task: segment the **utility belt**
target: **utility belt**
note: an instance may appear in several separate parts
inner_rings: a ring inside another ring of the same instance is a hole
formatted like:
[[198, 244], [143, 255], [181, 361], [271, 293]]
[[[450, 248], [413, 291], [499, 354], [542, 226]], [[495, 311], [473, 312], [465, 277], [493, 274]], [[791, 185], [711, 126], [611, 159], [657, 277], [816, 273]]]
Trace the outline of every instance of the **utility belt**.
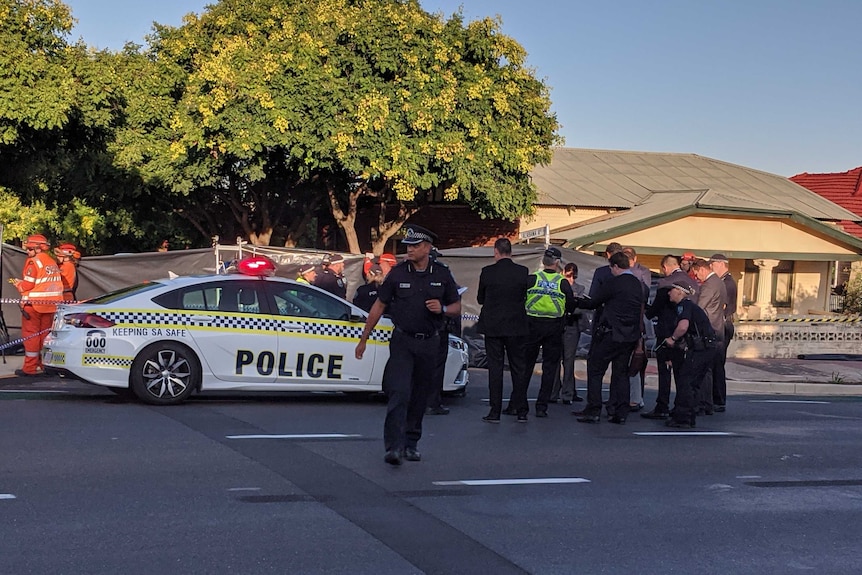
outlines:
[[430, 333], [418, 332], [410, 332], [396, 326], [394, 330], [408, 337], [421, 340], [430, 339], [434, 337], [439, 335], [438, 329]]
[[694, 336], [686, 336], [685, 339], [687, 349], [693, 351], [705, 351], [711, 349], [716, 349], [718, 346], [718, 339], [713, 336], [702, 336], [698, 337]]

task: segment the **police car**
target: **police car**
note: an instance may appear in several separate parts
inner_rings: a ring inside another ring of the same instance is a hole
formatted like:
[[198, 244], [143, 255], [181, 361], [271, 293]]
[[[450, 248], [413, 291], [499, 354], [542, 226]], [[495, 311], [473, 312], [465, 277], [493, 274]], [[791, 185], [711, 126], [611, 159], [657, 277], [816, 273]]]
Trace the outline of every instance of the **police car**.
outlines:
[[[163, 405], [180, 403], [197, 391], [312, 391], [379, 392], [389, 352], [388, 343], [393, 327], [390, 321], [383, 317], [371, 334], [363, 360], [356, 360], [354, 352], [368, 314], [356, 306], [313, 286], [270, 275], [276, 267], [267, 258], [255, 257], [239, 261], [237, 274], [183, 277], [148, 282], [128, 287], [82, 303], [59, 305], [42, 353], [45, 369], [120, 391], [129, 389], [144, 402]], [[450, 335], [443, 391], [462, 393], [468, 382], [466, 343]]]

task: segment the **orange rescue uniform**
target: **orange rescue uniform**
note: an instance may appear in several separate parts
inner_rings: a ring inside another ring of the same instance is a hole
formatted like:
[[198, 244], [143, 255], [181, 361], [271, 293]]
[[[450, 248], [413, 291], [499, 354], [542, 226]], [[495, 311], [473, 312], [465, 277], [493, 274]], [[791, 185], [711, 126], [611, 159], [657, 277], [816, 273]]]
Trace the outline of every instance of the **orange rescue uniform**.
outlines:
[[25, 356], [23, 371], [29, 375], [37, 374], [42, 371], [41, 350], [48, 331], [51, 327], [57, 302], [63, 300], [63, 281], [57, 264], [47, 253], [39, 252], [25, 261], [22, 279], [16, 286], [21, 294], [27, 316], [22, 315], [22, 337], [40, 335], [24, 340]]
[[75, 297], [75, 291], [77, 284], [77, 270], [75, 265], [71, 258], [66, 258], [65, 261], [59, 264], [59, 268], [62, 279], [63, 287], [63, 300], [68, 301], [73, 301]]

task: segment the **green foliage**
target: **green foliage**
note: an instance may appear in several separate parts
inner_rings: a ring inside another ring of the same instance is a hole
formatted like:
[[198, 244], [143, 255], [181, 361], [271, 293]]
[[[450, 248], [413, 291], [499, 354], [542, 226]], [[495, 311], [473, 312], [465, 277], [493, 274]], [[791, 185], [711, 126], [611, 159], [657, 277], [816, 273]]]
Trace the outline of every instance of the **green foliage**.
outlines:
[[862, 314], [862, 273], [855, 273], [851, 278], [844, 291], [844, 303], [842, 313], [851, 315]]
[[146, 181], [164, 185], [177, 194], [210, 196], [227, 207], [248, 234], [264, 234], [281, 220], [328, 201], [324, 189], [334, 194], [333, 210], [355, 213], [357, 197], [365, 195], [382, 202], [421, 205], [434, 197], [467, 202], [483, 215], [513, 218], [529, 213], [536, 194], [528, 175], [534, 164], [549, 161], [557, 127], [546, 88], [524, 64], [525, 50], [499, 31], [499, 22], [487, 19], [465, 25], [460, 14], [448, 19], [425, 12], [416, 0], [259, 0], [222, 0], [199, 16], [189, 15], [181, 28], [158, 27], [149, 53], [140, 55], [139, 65], [150, 73], [126, 77], [136, 88], [129, 92], [128, 123], [119, 131], [115, 151], [123, 167], [137, 167]]
[[460, 13], [448, 17], [425, 12], [417, 0], [221, 0], [176, 28], [157, 25], [146, 49], [130, 44], [121, 52], [96, 51], [65, 41], [73, 22], [69, 9], [58, 0], [0, 0], [0, 184], [17, 209], [0, 213], [14, 234], [46, 229], [98, 252], [152, 248], [161, 237], [197, 238], [198, 245], [207, 245], [212, 234], [231, 239], [240, 234], [258, 243], [301, 241], [318, 212], [328, 209], [350, 239], [352, 251], [360, 251], [352, 226], [359, 205], [397, 205], [399, 215], [392, 221], [381, 220], [372, 237], [385, 241], [411, 213], [432, 201], [464, 201], [484, 216], [513, 218], [530, 213], [536, 193], [528, 174], [535, 164], [549, 161], [557, 130], [546, 87], [525, 64], [524, 48], [501, 33], [499, 21], [485, 19], [465, 24]]

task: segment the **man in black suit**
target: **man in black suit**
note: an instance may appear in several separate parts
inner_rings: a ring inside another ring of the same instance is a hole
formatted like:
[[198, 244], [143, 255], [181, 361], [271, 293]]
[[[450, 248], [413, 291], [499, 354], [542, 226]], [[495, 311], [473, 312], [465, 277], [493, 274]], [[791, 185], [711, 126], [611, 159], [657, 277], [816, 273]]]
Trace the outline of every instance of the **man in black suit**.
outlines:
[[[613, 277], [610, 265], [606, 265], [598, 268], [594, 271], [589, 293], [589, 298], [594, 299], [596, 295], [604, 284]], [[605, 257], [609, 260], [613, 254], [622, 252], [623, 248], [618, 242], [610, 242], [606, 248], [605, 253]], [[597, 325], [601, 320], [602, 307], [600, 306], [595, 309], [593, 316], [593, 325]]]
[[[481, 270], [476, 301], [482, 306], [477, 326], [478, 332], [484, 334], [488, 368], [490, 412], [483, 420], [490, 423], [499, 423], [502, 409], [502, 400], [504, 353], [508, 359], [513, 388], [523, 379], [528, 377], [524, 354], [524, 339], [529, 334], [525, 307], [529, 270], [524, 266], [514, 263], [511, 258], [512, 249], [511, 242], [506, 238], [499, 238], [494, 245], [495, 263], [485, 267]], [[518, 421], [525, 422], [528, 416], [518, 413]]]
[[630, 272], [628, 258], [622, 251], [612, 255], [609, 260], [612, 277], [603, 283], [600, 289], [588, 300], [578, 300], [578, 306], [589, 309], [603, 308], [601, 319], [593, 328], [593, 335], [587, 363], [588, 387], [586, 408], [581, 412], [572, 412], [579, 416], [578, 421], [585, 423], [599, 423], [602, 406], [602, 380], [610, 364], [612, 370], [608, 408], [611, 423], [624, 424], [629, 410], [630, 393], [628, 365], [636, 344], [643, 334], [642, 309], [644, 302], [644, 293], [641, 281]]
[[714, 411], [723, 413], [726, 409], [726, 374], [725, 367], [728, 347], [735, 333], [734, 323], [738, 294], [737, 284], [729, 271], [729, 260], [724, 254], [716, 253], [710, 259], [710, 269], [721, 279], [725, 286], [727, 295], [726, 305], [724, 313], [723, 347], [719, 347], [715, 363], [716, 369], [713, 388]]

